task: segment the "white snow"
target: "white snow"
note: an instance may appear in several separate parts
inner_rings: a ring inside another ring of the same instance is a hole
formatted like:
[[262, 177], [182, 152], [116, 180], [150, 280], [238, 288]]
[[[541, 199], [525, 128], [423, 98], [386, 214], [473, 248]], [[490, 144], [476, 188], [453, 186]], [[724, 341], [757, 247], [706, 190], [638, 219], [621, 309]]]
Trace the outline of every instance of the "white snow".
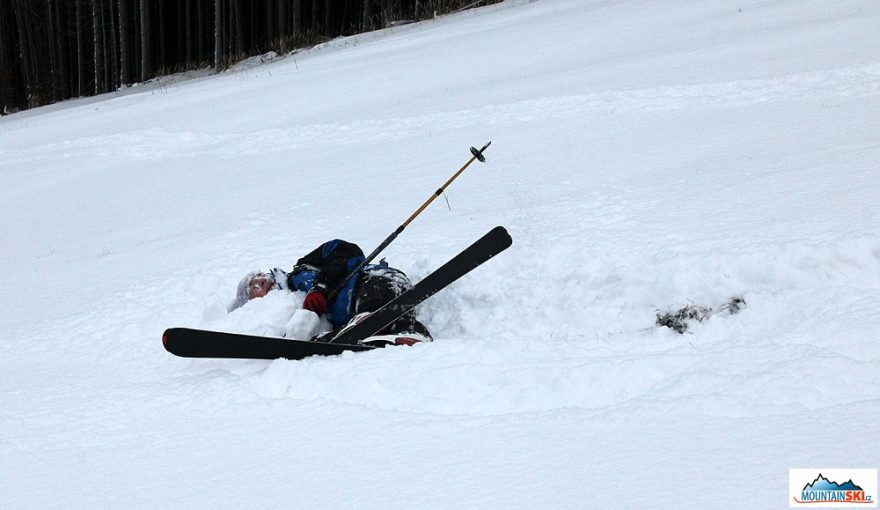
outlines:
[[[193, 80], [70, 102], [0, 118], [0, 508], [786, 508], [789, 467], [880, 467], [880, 137], [880, 3], [870, 0], [652, 2], [648, 1], [542, 0], [511, 1], [439, 19], [340, 40], [271, 63]], [[506, 225], [515, 242], [512, 248], [425, 303], [418, 311], [437, 339], [431, 344], [299, 361], [189, 360], [166, 354], [159, 339], [165, 327], [184, 326], [274, 334], [283, 331], [303, 295], [275, 292], [227, 315], [239, 279], [250, 269], [286, 267], [325, 240], [343, 237], [371, 251], [470, 157], [468, 148], [492, 140], [487, 163], [469, 169], [436, 201], [382, 255], [417, 281], [495, 225]], [[652, 327], [656, 311], [691, 303], [714, 306], [742, 294], [749, 306], [737, 315], [713, 317], [684, 335]]]

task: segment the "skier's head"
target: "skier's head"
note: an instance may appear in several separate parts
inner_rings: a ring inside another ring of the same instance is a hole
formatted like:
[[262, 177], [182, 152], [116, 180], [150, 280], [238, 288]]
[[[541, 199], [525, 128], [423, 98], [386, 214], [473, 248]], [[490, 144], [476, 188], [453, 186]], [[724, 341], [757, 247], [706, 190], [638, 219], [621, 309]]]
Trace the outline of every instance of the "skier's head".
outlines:
[[251, 271], [238, 283], [235, 300], [229, 307], [230, 312], [242, 306], [249, 300], [265, 296], [270, 291], [279, 287], [272, 274], [259, 271]]

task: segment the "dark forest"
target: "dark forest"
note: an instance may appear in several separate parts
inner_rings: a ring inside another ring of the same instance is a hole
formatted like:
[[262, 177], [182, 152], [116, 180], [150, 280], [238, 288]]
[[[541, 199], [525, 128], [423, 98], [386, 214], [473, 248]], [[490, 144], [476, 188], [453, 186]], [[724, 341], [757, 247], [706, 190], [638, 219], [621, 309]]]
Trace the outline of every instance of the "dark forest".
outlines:
[[74, 97], [95, 95], [160, 76], [201, 68], [224, 69], [242, 59], [272, 50], [282, 54], [338, 37], [384, 28], [395, 24], [421, 20], [467, 8], [497, 2], [501, 0], [95, 0], [0, 0], [0, 114], [6, 114]]

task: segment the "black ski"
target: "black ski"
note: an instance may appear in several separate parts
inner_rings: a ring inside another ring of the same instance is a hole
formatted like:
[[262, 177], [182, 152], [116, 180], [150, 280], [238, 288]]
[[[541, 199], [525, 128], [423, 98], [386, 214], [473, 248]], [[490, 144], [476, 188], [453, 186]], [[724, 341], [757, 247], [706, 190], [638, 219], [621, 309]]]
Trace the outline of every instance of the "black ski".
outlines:
[[432, 295], [510, 246], [513, 242], [504, 227], [496, 227], [452, 259], [395, 299], [385, 305], [354, 326], [341, 331], [329, 342], [321, 342], [251, 335], [185, 328], [170, 328], [163, 333], [163, 345], [167, 351], [178, 356], [199, 358], [300, 359], [315, 355], [336, 355], [346, 351], [366, 351], [377, 347], [369, 345], [358, 345], [360, 341], [370, 337]]
[[512, 239], [504, 227], [498, 226], [493, 229], [442, 266], [420, 281], [410, 289], [369, 315], [355, 325], [342, 330], [329, 341], [332, 343], [355, 344], [364, 339], [375, 334], [412, 309], [423, 301], [499, 253], [508, 248], [512, 243]]
[[374, 346], [334, 344], [298, 340], [186, 328], [170, 328], [163, 333], [163, 345], [167, 351], [180, 357], [201, 358], [224, 358], [269, 359], [284, 358], [296, 360], [315, 355], [337, 355], [347, 351], [361, 351], [373, 349]]

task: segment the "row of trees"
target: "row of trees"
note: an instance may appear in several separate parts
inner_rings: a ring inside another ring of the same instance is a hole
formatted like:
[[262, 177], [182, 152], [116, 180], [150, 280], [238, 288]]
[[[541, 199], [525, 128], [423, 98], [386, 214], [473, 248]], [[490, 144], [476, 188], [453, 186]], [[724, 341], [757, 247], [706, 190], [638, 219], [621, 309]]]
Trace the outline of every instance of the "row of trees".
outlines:
[[273, 50], [283, 53], [334, 37], [382, 28], [403, 20], [418, 20], [479, 4], [495, 3], [499, 0], [0, 0], [0, 115], [73, 97], [98, 94], [163, 75], [191, 69], [210, 67], [220, 70], [245, 57]]

